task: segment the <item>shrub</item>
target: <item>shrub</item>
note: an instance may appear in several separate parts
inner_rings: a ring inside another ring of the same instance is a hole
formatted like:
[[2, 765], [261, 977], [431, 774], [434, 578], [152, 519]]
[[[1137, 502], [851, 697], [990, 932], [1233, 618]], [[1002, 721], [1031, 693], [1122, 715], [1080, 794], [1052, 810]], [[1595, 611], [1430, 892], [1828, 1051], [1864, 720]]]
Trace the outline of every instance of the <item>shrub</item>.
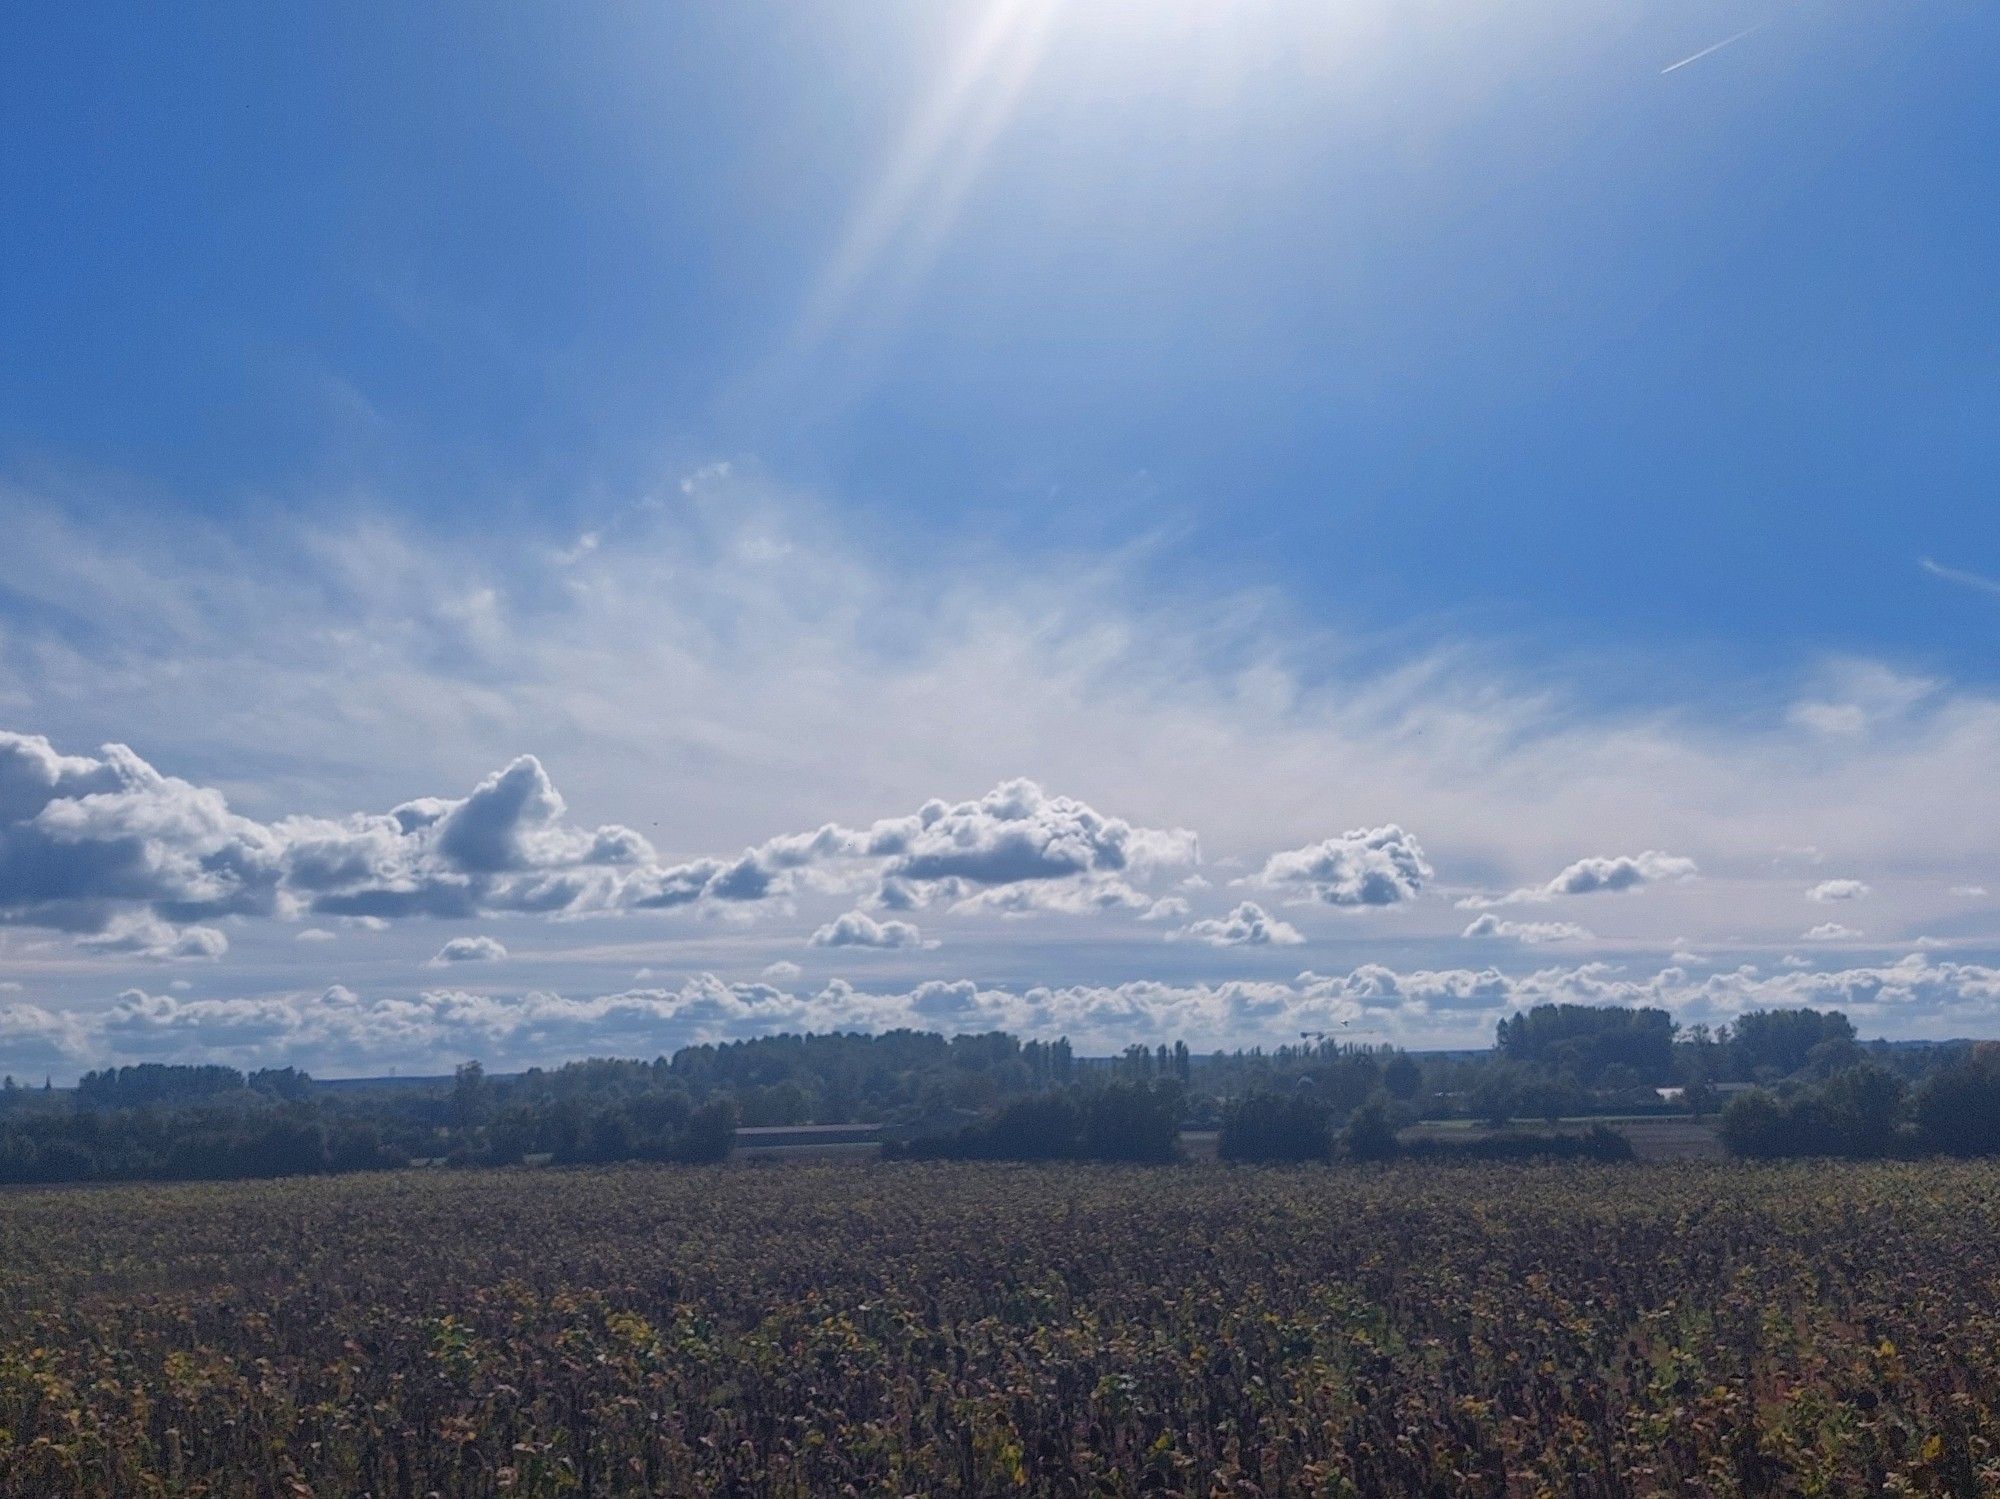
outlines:
[[1171, 1161], [1177, 1157], [1181, 1096], [1176, 1086], [1139, 1084], [1111, 1084], [1078, 1096], [1051, 1093], [1019, 1100], [980, 1123], [953, 1132], [916, 1138], [890, 1154], [900, 1158], [1036, 1161], [1071, 1159], [1147, 1162]]
[[2000, 1053], [1984, 1047], [1968, 1059], [1933, 1073], [1917, 1090], [1912, 1108], [1920, 1140], [1929, 1148], [1955, 1155], [1982, 1155], [2000, 1152]]
[[1842, 1069], [1818, 1087], [1800, 1089], [1781, 1095], [1759, 1090], [1734, 1097], [1722, 1110], [1717, 1128], [1725, 1145], [1735, 1155], [1754, 1158], [1800, 1156], [1876, 1157], [1890, 1153], [1899, 1145], [1898, 1129], [1905, 1089], [1900, 1078], [1869, 1062]]
[[1224, 1112], [1218, 1143], [1218, 1153], [1223, 1160], [1250, 1162], [1292, 1162], [1328, 1159], [1332, 1149], [1330, 1112], [1314, 1099], [1257, 1092], [1233, 1101]]
[[1354, 1160], [1370, 1161], [1391, 1159], [1399, 1150], [1396, 1127], [1385, 1098], [1378, 1095], [1362, 1105], [1350, 1118], [1341, 1138], [1341, 1147], [1344, 1154]]

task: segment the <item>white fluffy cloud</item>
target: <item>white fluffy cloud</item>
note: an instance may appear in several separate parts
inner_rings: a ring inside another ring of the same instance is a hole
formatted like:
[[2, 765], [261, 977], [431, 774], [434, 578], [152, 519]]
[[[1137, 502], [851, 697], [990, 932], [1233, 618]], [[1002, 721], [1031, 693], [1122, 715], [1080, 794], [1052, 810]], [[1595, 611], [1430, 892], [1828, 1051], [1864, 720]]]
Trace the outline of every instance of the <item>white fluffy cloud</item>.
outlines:
[[544, 991], [497, 997], [447, 989], [373, 999], [341, 986], [305, 994], [213, 1000], [127, 990], [110, 1009], [86, 1020], [29, 1004], [0, 1004], [0, 1070], [22, 1077], [124, 1061], [210, 1059], [252, 1065], [293, 1063], [332, 1076], [394, 1065], [447, 1067], [470, 1056], [507, 1069], [593, 1055], [651, 1056], [687, 1044], [792, 1030], [1005, 1029], [1027, 1036], [1069, 1035], [1085, 1053], [1113, 1053], [1132, 1041], [1186, 1040], [1197, 1049], [1276, 1042], [1346, 1023], [1351, 1034], [1422, 1044], [1479, 1044], [1498, 1019], [1521, 1007], [1562, 1002], [1658, 1006], [1684, 1020], [1713, 1023], [1753, 1009], [1804, 1006], [1847, 1011], [1866, 1035], [1892, 1029], [1962, 1035], [2000, 1005], [2000, 969], [1911, 955], [1896, 962], [1828, 971], [1742, 967], [1696, 978], [1678, 965], [1641, 978], [1595, 963], [1511, 975], [1490, 967], [1399, 970], [1368, 963], [1341, 974], [1302, 973], [1289, 980], [998, 988], [958, 979], [874, 992], [837, 980], [810, 994], [793, 994], [765, 983], [727, 983], [707, 974], [674, 988], [644, 988], [577, 1000]]
[[[95, 757], [60, 755], [45, 738], [0, 731], [0, 921], [56, 928], [96, 938], [103, 949], [171, 955], [177, 939], [161, 936], [160, 928], [226, 915], [268, 913], [274, 903], [283, 843], [271, 830], [231, 813], [221, 793], [161, 774], [123, 745], [108, 745]], [[214, 947], [213, 934], [192, 939], [195, 948]]]
[[1195, 921], [1169, 934], [1170, 938], [1183, 938], [1219, 947], [1279, 945], [1298, 945], [1305, 939], [1292, 925], [1272, 916], [1256, 903], [1246, 901], [1241, 903], [1225, 916]]
[[1860, 931], [1837, 922], [1828, 921], [1814, 926], [1802, 934], [1803, 940], [1820, 941], [1835, 941], [1859, 938], [1864, 934]]
[[1128, 911], [1139, 913], [1141, 919], [1164, 919], [1153, 914], [1159, 907], [1178, 900], [1175, 896], [1155, 900], [1117, 876], [1088, 876], [1076, 879], [1037, 880], [983, 889], [955, 901], [950, 908], [953, 914], [968, 915], [991, 912], [1005, 916], [1020, 917], [1049, 913], [1082, 916]]
[[497, 939], [483, 935], [455, 937], [447, 941], [429, 962], [431, 966], [442, 966], [470, 962], [490, 962], [504, 960], [508, 955], [506, 947]]
[[[428, 797], [345, 818], [289, 816], [266, 825], [233, 813], [220, 792], [162, 775], [126, 747], [110, 745], [96, 758], [62, 756], [40, 737], [0, 732], [0, 920], [74, 930], [88, 949], [150, 958], [219, 957], [228, 945], [218, 928], [189, 924], [199, 916], [309, 913], [371, 924], [402, 918], [605, 914], [692, 906], [746, 908], [808, 891], [872, 891], [879, 906], [904, 910], [947, 899], [963, 910], [1089, 912], [1148, 908], [1153, 901], [1125, 879], [1195, 860], [1196, 837], [1185, 829], [1140, 827], [1019, 778], [965, 802], [928, 801], [915, 813], [855, 829], [828, 823], [813, 832], [776, 837], [734, 856], [663, 865], [646, 838], [626, 826], [579, 827], [539, 759], [521, 755], [459, 799]], [[856, 916], [835, 924], [829, 945], [911, 946], [908, 923]]]
[[1849, 901], [1864, 898], [1872, 893], [1872, 887], [1861, 880], [1849, 878], [1823, 880], [1811, 887], [1807, 893], [1809, 899], [1819, 902]]
[[1261, 872], [1260, 883], [1277, 888], [1302, 888], [1326, 904], [1347, 908], [1388, 906], [1415, 898], [1434, 873], [1416, 839], [1394, 823], [1375, 828], [1352, 830], [1319, 843], [1270, 855]]
[[878, 921], [865, 912], [855, 909], [816, 929], [808, 940], [810, 945], [818, 947], [853, 947], [887, 949], [904, 949], [936, 944], [925, 944], [918, 926], [898, 920]]
[[[189, 781], [158, 775], [125, 750], [74, 757], [12, 735], [0, 781], [0, 923], [96, 935], [134, 915], [227, 933], [236, 957], [266, 962], [265, 913], [350, 937], [396, 913], [462, 910], [511, 942], [523, 912], [575, 916], [652, 907], [770, 915], [792, 945], [833, 914], [859, 905], [881, 920], [914, 909], [932, 936], [998, 908], [1149, 916], [1114, 887], [1151, 895], [1142, 830], [1200, 829], [1207, 874], [1255, 872], [1279, 848], [1279, 890], [1336, 904], [1403, 906], [1433, 878], [1542, 891], [1580, 849], [1672, 849], [1715, 878], [1675, 896], [1672, 919], [1648, 940], [1717, 954], [1795, 936], [1804, 865], [1773, 852], [1812, 848], [1812, 865], [1877, 881], [1881, 931], [1936, 931], [1971, 950], [1992, 939], [1994, 913], [1948, 891], [1990, 884], [2000, 828], [2000, 696], [1979, 685], [1919, 681], [1869, 662], [1819, 661], [1760, 701], [1728, 684], [1726, 719], [1694, 701], [1593, 694], [1589, 682], [1463, 640], [1386, 662], [1313, 625], [1279, 599], [1168, 590], [1132, 560], [928, 553], [905, 564], [758, 475], [708, 471], [586, 519], [594, 541], [424, 530], [355, 508], [319, 508], [299, 526], [95, 526], [15, 489], [0, 494], [10, 541], [1, 551], [0, 712], [71, 749], [123, 736]], [[1357, 874], [1370, 859], [1298, 845], [1378, 809], [1425, 837], [1420, 862]], [[1005, 789], [1020, 775], [1130, 820], [1132, 835], [1027, 800]], [[288, 948], [302, 984], [362, 970], [331, 944]], [[443, 833], [450, 806], [415, 793], [464, 790], [497, 765], [496, 784]], [[519, 750], [538, 750], [575, 811], [558, 815]], [[971, 812], [922, 818], [928, 796], [984, 787]], [[866, 847], [881, 811], [897, 809], [907, 847]], [[61, 1003], [98, 1002], [81, 987], [112, 955], [79, 960]], [[739, 958], [662, 956], [632, 956], [678, 973]], [[1068, 961], [1085, 951], [1067, 936], [1021, 962]], [[1256, 888], [1155, 920], [1207, 918]], [[1448, 966], [1457, 924], [1420, 939]], [[557, 988], [603, 980], [541, 967]], [[595, 838], [614, 819], [647, 836]], [[367, 963], [398, 947], [355, 942]], [[979, 884], [996, 869], [1038, 878]]]
[[1594, 934], [1579, 925], [1566, 922], [1519, 922], [1501, 919], [1489, 912], [1477, 916], [1460, 934], [1467, 939], [1497, 938], [1535, 945], [1556, 942], [1590, 940]]
[[174, 926], [144, 912], [114, 916], [102, 930], [78, 937], [76, 946], [88, 952], [137, 958], [148, 962], [215, 961], [226, 955], [229, 945], [226, 935], [217, 928], [202, 925]]
[[1649, 849], [1637, 855], [1589, 856], [1569, 864], [1543, 885], [1519, 888], [1498, 897], [1472, 896], [1460, 901], [1459, 906], [1473, 909], [1528, 902], [1544, 902], [1572, 896], [1635, 891], [1651, 884], [1694, 879], [1699, 872], [1696, 860]]

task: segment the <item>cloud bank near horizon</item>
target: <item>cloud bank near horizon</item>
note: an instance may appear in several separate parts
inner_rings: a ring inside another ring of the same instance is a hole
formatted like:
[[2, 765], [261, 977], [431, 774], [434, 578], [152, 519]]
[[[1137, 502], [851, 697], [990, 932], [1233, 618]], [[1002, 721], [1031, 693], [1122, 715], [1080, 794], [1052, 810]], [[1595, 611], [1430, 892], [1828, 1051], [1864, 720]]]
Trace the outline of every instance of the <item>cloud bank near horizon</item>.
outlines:
[[[1263, 972], [1284, 948], [1315, 962], [1375, 943], [1406, 972], [1458, 972], [1468, 952], [1509, 972], [1552, 940], [1585, 957], [1691, 951], [1772, 961], [1808, 927], [1815, 950], [1853, 964], [1944, 944], [1977, 958], [2000, 951], [1991, 850], [2000, 846], [2000, 698], [1864, 660], [1825, 660], [1759, 713], [1707, 718], [1697, 705], [1606, 709], [1514, 676], [1498, 649], [1460, 641], [1385, 665], [1271, 600], [1166, 590], [1129, 559], [950, 557], [903, 564], [770, 481], [715, 465], [594, 522], [594, 546], [497, 547], [353, 513], [329, 523], [109, 536], [17, 492], [0, 585], [14, 602], [0, 646], [0, 754], [0, 975], [49, 1015], [156, 989], [160, 963], [273, 996], [324, 988], [380, 930], [474, 921], [512, 965], [537, 960], [538, 934], [613, 919], [675, 941], [705, 929], [770, 939], [743, 967], [850, 959], [905, 986], [930, 978], [971, 933], [1010, 944], [1004, 971], [1076, 988], [1080, 947], [1105, 935], [1152, 944], [1144, 972], [1181, 988]], [[1805, 923], [1800, 898], [1865, 902], [1865, 923]], [[539, 969], [551, 992], [590, 992], [603, 978]], [[438, 933], [410, 963], [413, 982], [458, 936]]]
[[1400, 1043], [1415, 1046], [1480, 1031], [1517, 1009], [1550, 1002], [1662, 1007], [1684, 1023], [1717, 1024], [1753, 1009], [1805, 1006], [1844, 1010], [1868, 1034], [1918, 1021], [1950, 1027], [1979, 1019], [2000, 1001], [2000, 968], [1911, 954], [1893, 962], [1818, 972], [1750, 965], [1700, 976], [1676, 964], [1641, 977], [1595, 962], [1509, 974], [1493, 967], [1404, 970], [1369, 963], [1333, 975], [1306, 969], [1290, 979], [1013, 987], [933, 979], [905, 987], [864, 987], [839, 979], [810, 990], [781, 979], [728, 982], [706, 973], [673, 987], [640, 987], [582, 999], [540, 989], [500, 994], [437, 987], [406, 996], [366, 996], [343, 985], [265, 998], [215, 999], [130, 988], [108, 1009], [86, 1018], [30, 1004], [0, 1004], [0, 1049], [18, 1078], [126, 1062], [221, 1060], [244, 1066], [298, 1064], [329, 1076], [419, 1066], [449, 1067], [472, 1056], [507, 1070], [604, 1054], [649, 1057], [688, 1045], [783, 1032], [916, 1028], [956, 1033], [1003, 1029], [1026, 1037], [1068, 1036], [1087, 1053], [1114, 1053], [1130, 1043], [1184, 1040], [1201, 1052], [1295, 1041], [1300, 1031], [1342, 1028], [1352, 1039], [1382, 1041], [1391, 1025]]

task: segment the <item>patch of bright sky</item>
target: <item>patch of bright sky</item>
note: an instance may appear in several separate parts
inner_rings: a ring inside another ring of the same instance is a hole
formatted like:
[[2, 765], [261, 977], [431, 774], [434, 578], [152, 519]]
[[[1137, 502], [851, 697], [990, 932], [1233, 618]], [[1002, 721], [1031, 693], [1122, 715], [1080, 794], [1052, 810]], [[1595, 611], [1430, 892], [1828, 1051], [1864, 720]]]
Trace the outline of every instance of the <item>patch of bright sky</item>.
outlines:
[[[861, 511], [910, 548], [1104, 543], [1161, 534], [1163, 571], [1275, 583], [1312, 611], [1358, 629], [1497, 633], [1565, 650], [1646, 650], [1683, 687], [1720, 660], [1751, 674], [1825, 649], [1883, 651], [1991, 674], [1991, 610], [1918, 570], [1915, 558], [2000, 569], [1992, 506], [1996, 225], [1992, 7], [1542, 3], [1520, 6], [1006, 0], [992, 6], [574, 7], [499, 17], [476, 6], [56, 8], [18, 22], [0, 74], [0, 247], [11, 270], [0, 300], [0, 448], [14, 472], [123, 477], [149, 503], [207, 508], [365, 493], [448, 515], [505, 513], [526, 528], [571, 526], [678, 460], [746, 454]], [[1754, 35], [1668, 75], [1660, 69], [1750, 25]], [[1630, 691], [1623, 670], [1598, 673], [1597, 691]]]

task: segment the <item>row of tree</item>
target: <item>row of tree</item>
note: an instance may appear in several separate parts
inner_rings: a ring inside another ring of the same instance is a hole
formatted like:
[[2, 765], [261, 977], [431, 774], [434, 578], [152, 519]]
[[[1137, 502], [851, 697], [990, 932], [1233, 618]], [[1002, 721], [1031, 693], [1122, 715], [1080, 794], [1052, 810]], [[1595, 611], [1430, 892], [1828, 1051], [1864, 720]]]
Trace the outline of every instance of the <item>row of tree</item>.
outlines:
[[[1116, 1058], [1079, 1059], [1066, 1041], [1022, 1041], [1005, 1034], [786, 1035], [686, 1049], [651, 1061], [601, 1059], [495, 1079], [468, 1063], [452, 1079], [327, 1087], [288, 1067], [245, 1074], [230, 1067], [143, 1065], [89, 1073], [74, 1091], [0, 1084], [0, 1182], [254, 1176], [385, 1167], [414, 1161], [495, 1164], [523, 1161], [700, 1160], [725, 1155], [734, 1126], [879, 1123], [927, 1137], [905, 1153], [1016, 1158], [1165, 1159], [1180, 1128], [1218, 1128], [1231, 1159], [1313, 1159], [1390, 1154], [1399, 1125], [1418, 1118], [1513, 1120], [1716, 1108], [1718, 1087], [1755, 1079], [1767, 1090], [1729, 1105], [1722, 1128], [1731, 1148], [1748, 1155], [2000, 1150], [2000, 1103], [1989, 1097], [1995, 1066], [1966, 1046], [1861, 1046], [1845, 1016], [1805, 1009], [1748, 1013], [1730, 1027], [1677, 1029], [1663, 1010], [1565, 1005], [1537, 1007], [1501, 1022], [1491, 1052], [1414, 1055], [1310, 1034], [1299, 1045], [1196, 1056], [1183, 1044], [1131, 1048]], [[1670, 1102], [1657, 1078], [1675, 1078], [1686, 1093]]]
[[1927, 1073], [1913, 1088], [1896, 1072], [1868, 1061], [1838, 1069], [1823, 1079], [1741, 1094], [1722, 1108], [1718, 1128], [1726, 1146], [1737, 1155], [1755, 1158], [1819, 1156], [1862, 1158], [1919, 1154], [2000, 1155], [2000, 1046], [1980, 1045], [1961, 1058]]

